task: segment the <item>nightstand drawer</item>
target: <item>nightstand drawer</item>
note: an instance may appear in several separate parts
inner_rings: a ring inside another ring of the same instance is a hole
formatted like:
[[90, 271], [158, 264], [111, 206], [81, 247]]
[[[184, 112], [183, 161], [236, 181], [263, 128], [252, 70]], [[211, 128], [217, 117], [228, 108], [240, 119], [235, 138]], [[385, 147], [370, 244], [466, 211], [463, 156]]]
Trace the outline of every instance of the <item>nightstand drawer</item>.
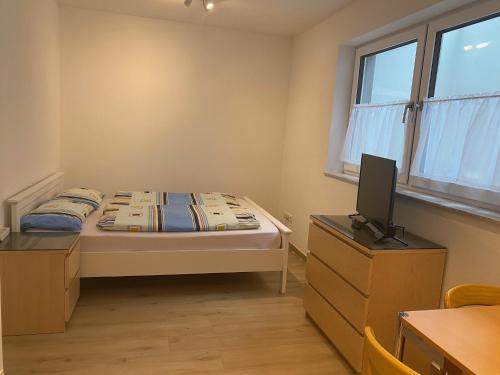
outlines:
[[358, 251], [348, 244], [344, 242], [331, 233], [328, 232], [316, 225], [311, 223], [309, 230], [309, 237], [308, 246], [310, 251], [318, 258], [334, 270], [352, 285], [366, 295], [370, 294], [370, 276], [372, 264], [372, 260], [367, 256]]
[[363, 351], [364, 338], [323, 298], [309, 285], [306, 284], [304, 294], [304, 304], [306, 311], [312, 319], [321, 329], [339, 351], [346, 359], [356, 371], [361, 372]]
[[325, 265], [312, 254], [308, 257], [307, 262], [306, 276], [309, 283], [331, 304], [362, 334], [366, 321], [368, 305], [368, 299], [341, 278], [337, 273], [333, 271]]
[[68, 289], [73, 280], [76, 276], [80, 268], [80, 241], [78, 240], [74, 246], [70, 254], [66, 257], [65, 266], [65, 288]]
[[69, 287], [65, 292], [65, 320], [67, 323], [70, 319], [72, 314], [80, 295], [80, 275], [78, 272], [73, 279]]

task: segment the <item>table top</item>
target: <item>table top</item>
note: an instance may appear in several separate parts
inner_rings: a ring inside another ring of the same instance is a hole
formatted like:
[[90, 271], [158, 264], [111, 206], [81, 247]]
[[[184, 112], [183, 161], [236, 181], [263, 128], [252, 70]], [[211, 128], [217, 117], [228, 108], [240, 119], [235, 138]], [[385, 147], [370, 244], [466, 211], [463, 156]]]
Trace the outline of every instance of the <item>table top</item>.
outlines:
[[13, 232], [2, 242], [0, 242], [0, 252], [11, 251], [21, 251], [62, 250], [69, 250], [78, 237], [80, 233], [70, 232]]
[[311, 218], [320, 222], [334, 229], [368, 249], [373, 250], [404, 250], [427, 249], [444, 249], [444, 247], [438, 244], [432, 242], [406, 231], [401, 240], [405, 242], [408, 246], [402, 246], [401, 242], [389, 238], [379, 241], [375, 241], [375, 238], [371, 232], [367, 228], [357, 229], [352, 226], [352, 220], [346, 215], [312, 215]]
[[401, 321], [404, 327], [412, 331], [433, 348], [445, 356], [456, 365], [467, 372], [479, 375], [485, 375], [500, 374], [500, 306], [476, 306], [453, 309], [432, 310], [407, 312], [402, 314]]

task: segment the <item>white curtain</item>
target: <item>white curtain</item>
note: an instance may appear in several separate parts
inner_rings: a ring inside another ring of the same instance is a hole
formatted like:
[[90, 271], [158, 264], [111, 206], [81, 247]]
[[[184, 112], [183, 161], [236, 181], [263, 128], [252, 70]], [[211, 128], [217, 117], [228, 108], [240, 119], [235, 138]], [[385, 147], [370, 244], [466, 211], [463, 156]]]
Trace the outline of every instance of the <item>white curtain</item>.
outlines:
[[407, 101], [378, 105], [355, 105], [352, 111], [347, 132], [344, 148], [344, 156], [343, 161], [348, 165], [359, 166], [361, 161], [361, 154], [365, 153], [396, 160], [399, 169], [402, 165], [405, 141], [406, 126], [403, 122], [403, 117]]
[[[490, 201], [498, 199], [498, 195], [490, 194], [500, 192], [500, 92], [490, 95], [428, 99], [424, 101], [418, 144], [411, 170], [411, 183], [423, 187], [437, 188], [442, 191], [464, 195], [469, 198], [482, 200], [489, 199], [489, 203], [500, 205], [500, 201]], [[484, 197], [485, 193], [489, 195], [488, 199]]]

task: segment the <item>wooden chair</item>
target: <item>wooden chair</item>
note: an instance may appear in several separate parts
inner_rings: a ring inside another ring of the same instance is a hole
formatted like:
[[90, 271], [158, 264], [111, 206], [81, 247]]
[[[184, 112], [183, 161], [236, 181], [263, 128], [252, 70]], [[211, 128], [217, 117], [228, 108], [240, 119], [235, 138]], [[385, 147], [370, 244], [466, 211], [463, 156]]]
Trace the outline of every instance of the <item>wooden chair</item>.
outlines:
[[[444, 300], [444, 307], [447, 309], [456, 308], [473, 305], [480, 305], [489, 306], [500, 305], [500, 287], [487, 285], [473, 284], [462, 284], [449, 289], [445, 295]], [[462, 374], [461, 370], [445, 358], [443, 366], [440, 373], [442, 375], [449, 375]]]
[[484, 305], [489, 306], [500, 305], [500, 287], [487, 285], [471, 284], [462, 284], [454, 287], [447, 291], [444, 300], [444, 305], [446, 309], [472, 305]]
[[370, 375], [420, 375], [393, 356], [385, 349], [382, 346], [376, 339], [371, 327], [365, 327], [365, 357], [367, 361], [368, 373]]

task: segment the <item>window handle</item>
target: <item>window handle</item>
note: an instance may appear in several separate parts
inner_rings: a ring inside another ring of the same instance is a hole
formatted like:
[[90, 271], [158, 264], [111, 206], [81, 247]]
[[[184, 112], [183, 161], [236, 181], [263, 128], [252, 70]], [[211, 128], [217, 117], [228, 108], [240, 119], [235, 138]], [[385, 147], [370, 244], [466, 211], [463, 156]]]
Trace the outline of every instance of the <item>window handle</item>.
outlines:
[[415, 103], [413, 102], [406, 104], [404, 110], [402, 122], [404, 125], [407, 121], [408, 110], [413, 112], [415, 108]]

